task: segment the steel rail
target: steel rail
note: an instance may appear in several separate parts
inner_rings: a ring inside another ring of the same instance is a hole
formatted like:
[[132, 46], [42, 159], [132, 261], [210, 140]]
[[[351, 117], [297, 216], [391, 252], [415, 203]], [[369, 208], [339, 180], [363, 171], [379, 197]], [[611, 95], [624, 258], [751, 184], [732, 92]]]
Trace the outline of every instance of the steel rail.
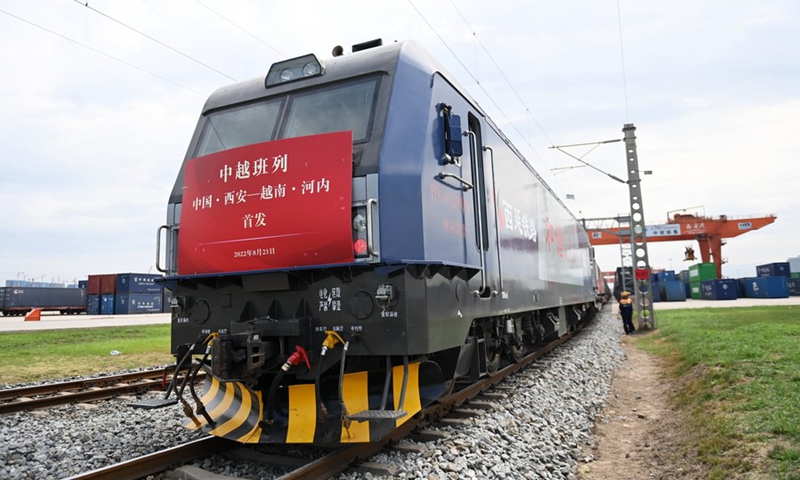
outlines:
[[163, 377], [163, 369], [151, 370], [112, 375], [102, 377], [82, 379], [55, 383], [44, 384], [14, 388], [0, 390], [0, 401], [5, 401], [20, 397], [27, 397], [57, 393], [72, 390], [86, 389], [94, 387], [100, 387], [125, 382], [129, 382], [146, 379], [159, 378]]
[[139, 372], [103, 377], [12, 389], [0, 390], [0, 415], [45, 408], [77, 402], [87, 402], [103, 400], [126, 394], [140, 394], [147, 391], [156, 390], [164, 387], [163, 370], [155, 371]]
[[218, 453], [238, 445], [234, 442], [219, 437], [209, 436], [197, 440], [105, 467], [71, 477], [67, 480], [136, 480], [166, 470], [175, 463], [185, 463], [212, 453]]
[[278, 480], [290, 480], [303, 479], [324, 480], [347, 470], [355, 462], [360, 459], [364, 460], [381, 451], [388, 443], [408, 436], [416, 429], [426, 426], [447, 415], [450, 409], [478, 396], [482, 393], [556, 348], [582, 330], [584, 323], [580, 323], [577, 329], [542, 347], [525, 356], [518, 362], [510, 364], [499, 370], [493, 375], [445, 397], [435, 404], [420, 412], [378, 442], [372, 443], [356, 444], [339, 449], [317, 460], [311, 462], [278, 478]]

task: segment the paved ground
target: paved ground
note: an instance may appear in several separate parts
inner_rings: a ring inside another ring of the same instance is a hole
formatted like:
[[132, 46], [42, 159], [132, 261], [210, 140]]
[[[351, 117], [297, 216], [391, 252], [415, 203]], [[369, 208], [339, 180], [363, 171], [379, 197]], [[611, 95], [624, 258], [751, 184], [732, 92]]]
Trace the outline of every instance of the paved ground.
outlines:
[[131, 315], [61, 315], [56, 312], [42, 312], [40, 321], [25, 321], [24, 317], [10, 317], [0, 316], [0, 332], [7, 331], [27, 331], [95, 327], [102, 327], [128, 325], [165, 324], [170, 323], [170, 313]]
[[[25, 321], [23, 317], [10, 317], [0, 316], [0, 332], [7, 331], [27, 331], [95, 327], [101, 327], [129, 325], [164, 324], [170, 323], [170, 313], [134, 315], [61, 315], [56, 312], [43, 312], [40, 321]], [[800, 296], [793, 296], [788, 298], [776, 299], [743, 299], [714, 301], [689, 299], [684, 302], [661, 302], [655, 303], [655, 311], [675, 309], [740, 307], [782, 305], [800, 305]]]

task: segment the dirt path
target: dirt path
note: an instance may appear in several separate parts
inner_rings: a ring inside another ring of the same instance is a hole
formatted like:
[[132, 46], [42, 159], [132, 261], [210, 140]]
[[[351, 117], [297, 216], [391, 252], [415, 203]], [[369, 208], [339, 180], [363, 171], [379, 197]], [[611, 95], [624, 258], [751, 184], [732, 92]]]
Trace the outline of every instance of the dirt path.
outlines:
[[584, 447], [583, 458], [589, 460], [578, 467], [578, 480], [700, 479], [705, 478], [707, 473], [685, 441], [688, 429], [683, 415], [671, 408], [670, 397], [676, 388], [665, 374], [661, 360], [634, 347], [631, 336], [623, 338], [623, 349], [627, 357], [614, 376], [609, 401], [605, 408], [597, 417], [592, 444]]

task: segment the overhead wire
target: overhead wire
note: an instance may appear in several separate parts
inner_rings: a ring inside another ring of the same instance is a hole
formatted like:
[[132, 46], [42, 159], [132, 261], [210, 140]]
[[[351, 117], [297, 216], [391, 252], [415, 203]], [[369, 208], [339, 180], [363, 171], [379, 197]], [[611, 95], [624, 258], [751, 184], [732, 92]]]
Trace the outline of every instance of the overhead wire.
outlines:
[[[448, 50], [486, 96], [489, 101], [495, 106], [497, 110], [519, 136], [522, 141], [527, 144], [531, 151], [544, 165], [548, 171], [551, 169], [548, 163], [527, 138], [508, 117], [505, 112], [497, 103], [489, 93], [478, 80], [475, 74], [472, 73], [434, 27], [412, 2], [412, 0], [407, 1]], [[452, 5], [467, 26], [474, 37], [480, 44], [502, 76], [525, 108], [528, 115], [532, 118], [539, 129], [552, 145], [552, 142], [546, 132], [527, 106], [519, 93], [513, 86], [508, 78], [481, 41], [478, 36], [455, 5]], [[559, 179], [553, 176], [553, 179], [563, 191], [564, 189]]]
[[169, 83], [204, 97], [208, 95], [198, 91], [162, 76], [119, 58], [73, 39], [42, 26], [4, 10], [0, 8], [0, 12], [35, 27], [96, 53], [135, 69]]
[[106, 18], [142, 36], [200, 65], [210, 70], [235, 82], [237, 79], [228, 75], [220, 70], [216, 69], [205, 63], [147, 34], [107, 14], [89, 5], [88, 1], [74, 0], [73, 1]]
[[213, 13], [233, 26], [242, 31], [257, 41], [261, 43], [284, 58], [287, 58], [287, 55], [277, 49], [264, 41], [249, 31], [234, 22], [208, 6], [198, 0], [195, 0], [195, 2]]

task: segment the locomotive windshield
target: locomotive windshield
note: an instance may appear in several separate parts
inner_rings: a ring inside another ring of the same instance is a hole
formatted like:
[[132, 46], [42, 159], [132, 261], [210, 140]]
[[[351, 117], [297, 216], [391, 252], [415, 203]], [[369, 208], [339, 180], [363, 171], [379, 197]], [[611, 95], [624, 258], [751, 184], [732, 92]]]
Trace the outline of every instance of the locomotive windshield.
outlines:
[[[209, 114], [195, 156], [201, 156], [237, 147], [271, 140], [340, 131], [352, 131], [354, 143], [366, 142], [369, 138], [379, 78], [374, 77], [341, 84], [319, 88], [247, 105], [222, 110]], [[286, 111], [281, 117], [284, 106]], [[281, 125], [277, 124], [282, 117]]]

